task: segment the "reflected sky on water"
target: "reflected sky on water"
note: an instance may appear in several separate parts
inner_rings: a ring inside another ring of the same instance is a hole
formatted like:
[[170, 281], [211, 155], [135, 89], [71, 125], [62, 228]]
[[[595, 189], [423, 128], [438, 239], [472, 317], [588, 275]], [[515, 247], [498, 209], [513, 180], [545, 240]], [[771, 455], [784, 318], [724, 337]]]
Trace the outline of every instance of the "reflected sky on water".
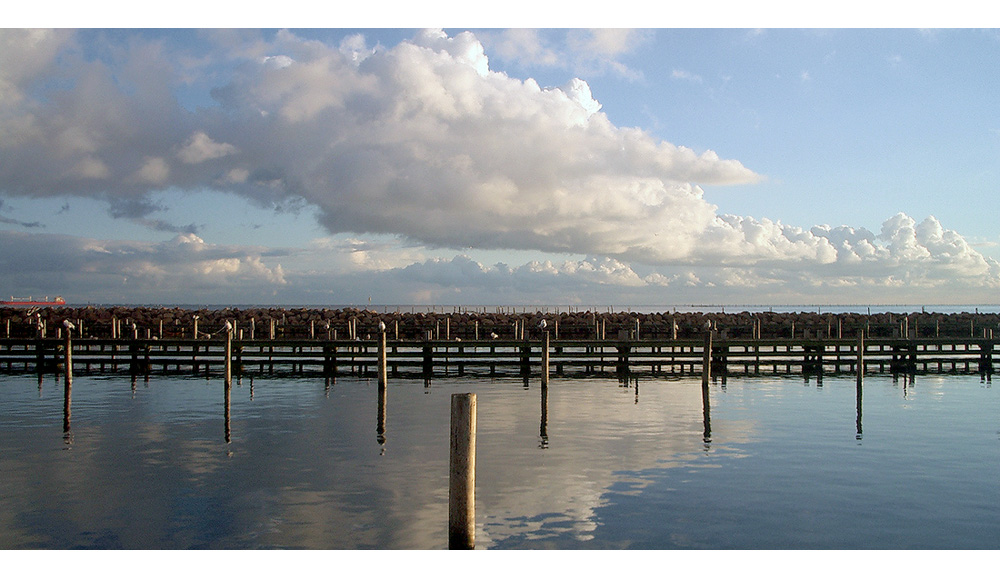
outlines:
[[543, 390], [536, 379], [478, 379], [392, 380], [381, 407], [375, 379], [243, 378], [227, 395], [222, 380], [157, 376], [133, 385], [127, 377], [77, 377], [72, 384], [72, 414], [66, 415], [64, 386], [58, 376], [0, 376], [0, 545], [5, 548], [179, 548], [442, 549], [447, 547], [449, 410], [451, 393], [476, 392], [478, 399], [476, 538], [478, 548], [624, 549], [635, 548], [1000, 548], [1000, 401], [992, 385], [975, 376], [866, 377], [860, 396], [853, 377], [735, 377], [709, 386], [710, 413], [704, 408], [700, 379], [557, 379]]

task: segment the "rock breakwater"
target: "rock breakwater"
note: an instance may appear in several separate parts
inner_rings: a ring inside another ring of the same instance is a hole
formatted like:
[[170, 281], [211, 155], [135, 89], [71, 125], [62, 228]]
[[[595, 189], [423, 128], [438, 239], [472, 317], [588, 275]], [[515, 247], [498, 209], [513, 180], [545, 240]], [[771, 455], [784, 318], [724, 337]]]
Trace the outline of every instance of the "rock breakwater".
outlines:
[[56, 336], [67, 319], [75, 324], [84, 337], [192, 338], [197, 330], [199, 339], [217, 335], [229, 320], [245, 338], [308, 339], [366, 339], [377, 334], [380, 322], [385, 324], [390, 339], [411, 340], [440, 339], [537, 339], [541, 336], [540, 321], [546, 320], [545, 328], [555, 339], [696, 339], [711, 326], [721, 339], [842, 338], [853, 338], [863, 331], [870, 337], [992, 337], [994, 330], [1000, 330], [1000, 314], [976, 313], [892, 313], [854, 314], [749, 312], [731, 313], [644, 313], [583, 311], [515, 313], [511, 312], [457, 311], [449, 313], [379, 312], [371, 309], [279, 308], [249, 308], [197, 309], [117, 306], [111, 307], [0, 308], [0, 337]]

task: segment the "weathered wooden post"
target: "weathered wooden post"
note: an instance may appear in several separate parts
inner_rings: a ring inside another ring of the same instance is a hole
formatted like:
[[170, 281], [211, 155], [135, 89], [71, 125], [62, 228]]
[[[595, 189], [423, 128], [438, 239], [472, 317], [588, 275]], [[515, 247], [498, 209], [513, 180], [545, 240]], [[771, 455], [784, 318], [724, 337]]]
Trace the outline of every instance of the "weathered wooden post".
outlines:
[[864, 353], [865, 349], [864, 336], [864, 332], [860, 331], [858, 336], [857, 345], [857, 382], [859, 389], [862, 383], [865, 370]]
[[380, 327], [378, 353], [379, 362], [378, 363], [378, 373], [379, 387], [382, 388], [387, 385], [387, 358], [386, 337], [386, 333], [384, 329], [384, 324], [380, 322]]
[[198, 338], [198, 322], [199, 316], [195, 315], [194, 317], [193, 315], [193, 338], [196, 339]]
[[702, 382], [702, 387], [707, 388], [710, 382], [711, 376], [712, 348], [712, 330], [708, 330], [706, 333], [704, 343]]
[[67, 319], [64, 323], [66, 327], [66, 332], [64, 358], [65, 376], [65, 386], [68, 390], [71, 387], [73, 377], [72, 374], [72, 345], [71, 334], [73, 326]]
[[472, 393], [452, 394], [451, 403], [450, 467], [449, 502], [449, 549], [475, 549], [475, 465], [476, 443], [476, 395]]
[[541, 364], [541, 384], [544, 388], [548, 385], [549, 379], [549, 362], [550, 358], [549, 351], [549, 332], [545, 331], [543, 335], [543, 342], [541, 356], [542, 359]]
[[231, 323], [227, 321], [225, 327], [225, 347], [224, 378], [225, 386], [227, 389], [231, 386], [232, 380], [232, 349], [233, 327]]

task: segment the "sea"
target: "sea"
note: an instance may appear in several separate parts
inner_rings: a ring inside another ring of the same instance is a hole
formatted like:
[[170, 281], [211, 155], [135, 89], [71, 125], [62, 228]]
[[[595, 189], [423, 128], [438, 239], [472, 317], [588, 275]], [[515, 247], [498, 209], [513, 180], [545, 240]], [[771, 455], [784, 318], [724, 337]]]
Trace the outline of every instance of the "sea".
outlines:
[[477, 394], [475, 547], [495, 551], [890, 551], [997, 550], [1000, 546], [1000, 396], [990, 377], [964, 374], [868, 375], [859, 387], [853, 375], [734, 376], [712, 382], [704, 398], [699, 377], [554, 378], [542, 389], [538, 377], [394, 379], [380, 400], [377, 381], [362, 378], [244, 377], [227, 392], [220, 377], [153, 376], [78, 376], [67, 399], [62, 378], [56, 375], [0, 374], [0, 548], [11, 550], [386, 550], [441, 551], [448, 548], [449, 422], [452, 394]]

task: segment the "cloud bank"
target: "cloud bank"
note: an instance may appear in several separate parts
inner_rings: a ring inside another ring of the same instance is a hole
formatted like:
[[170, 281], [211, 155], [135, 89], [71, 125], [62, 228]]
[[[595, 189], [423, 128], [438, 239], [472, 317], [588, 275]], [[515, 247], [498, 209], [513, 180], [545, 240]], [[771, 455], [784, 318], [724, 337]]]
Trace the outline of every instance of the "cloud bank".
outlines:
[[[907, 288], [910, 292], [997, 288], [1000, 268], [931, 216], [919, 223], [902, 213], [887, 219], [878, 235], [861, 228], [818, 226], [806, 229], [759, 218], [721, 214], [701, 187], [754, 183], [764, 178], [737, 161], [662, 141], [639, 129], [612, 125], [585, 81], [575, 77], [559, 87], [543, 87], [492, 69], [482, 43], [474, 34], [427, 30], [393, 47], [370, 46], [358, 35], [333, 46], [280, 31], [271, 38], [227, 45], [226, 35], [202, 52], [139, 38], [85, 52], [71, 31], [0, 31], [0, 193], [11, 198], [84, 196], [107, 200], [110, 214], [182, 233], [168, 243], [120, 243], [46, 236], [45, 242], [88, 264], [60, 263], [71, 270], [162, 283], [211, 288], [217, 279], [239, 279], [263, 291], [297, 291], [304, 297], [321, 285], [362, 292], [368, 284], [410, 284], [410, 298], [438, 300], [463, 291], [489, 301], [524, 298], [560, 302], [566, 291], [583, 301], [613, 286], [638, 299], [661, 301], [667, 290], [683, 296], [688, 288], [747, 288], [768, 299], [786, 299], [836, 288], [834, 299], [848, 289]], [[190, 226], [181, 229], [149, 217], [159, 209], [152, 196], [170, 190], [195, 191], [206, 188], [237, 193], [265, 206], [307, 203], [330, 233], [360, 236], [351, 246], [317, 244], [297, 256], [310, 255], [310, 267], [288, 272], [261, 248], [227, 248], [204, 243]], [[466, 250], [524, 250], [589, 258], [487, 266], [464, 256]], [[634, 42], [634, 36], [608, 33], [577, 37], [576, 52], [609, 62]], [[452, 259], [423, 259], [420, 251], [391, 255], [367, 246], [366, 233], [395, 235], [410, 247], [447, 248], [463, 254]], [[533, 46], [530, 56], [543, 63], [553, 53], [533, 34], [506, 35], [498, 47]], [[29, 245], [24, 234], [4, 233], [4, 270], [34, 267], [10, 252]], [[218, 79], [196, 105], [182, 105], [177, 94], [198, 78]], [[358, 281], [330, 284], [331, 271]], [[25, 224], [3, 216], [0, 224]]]

